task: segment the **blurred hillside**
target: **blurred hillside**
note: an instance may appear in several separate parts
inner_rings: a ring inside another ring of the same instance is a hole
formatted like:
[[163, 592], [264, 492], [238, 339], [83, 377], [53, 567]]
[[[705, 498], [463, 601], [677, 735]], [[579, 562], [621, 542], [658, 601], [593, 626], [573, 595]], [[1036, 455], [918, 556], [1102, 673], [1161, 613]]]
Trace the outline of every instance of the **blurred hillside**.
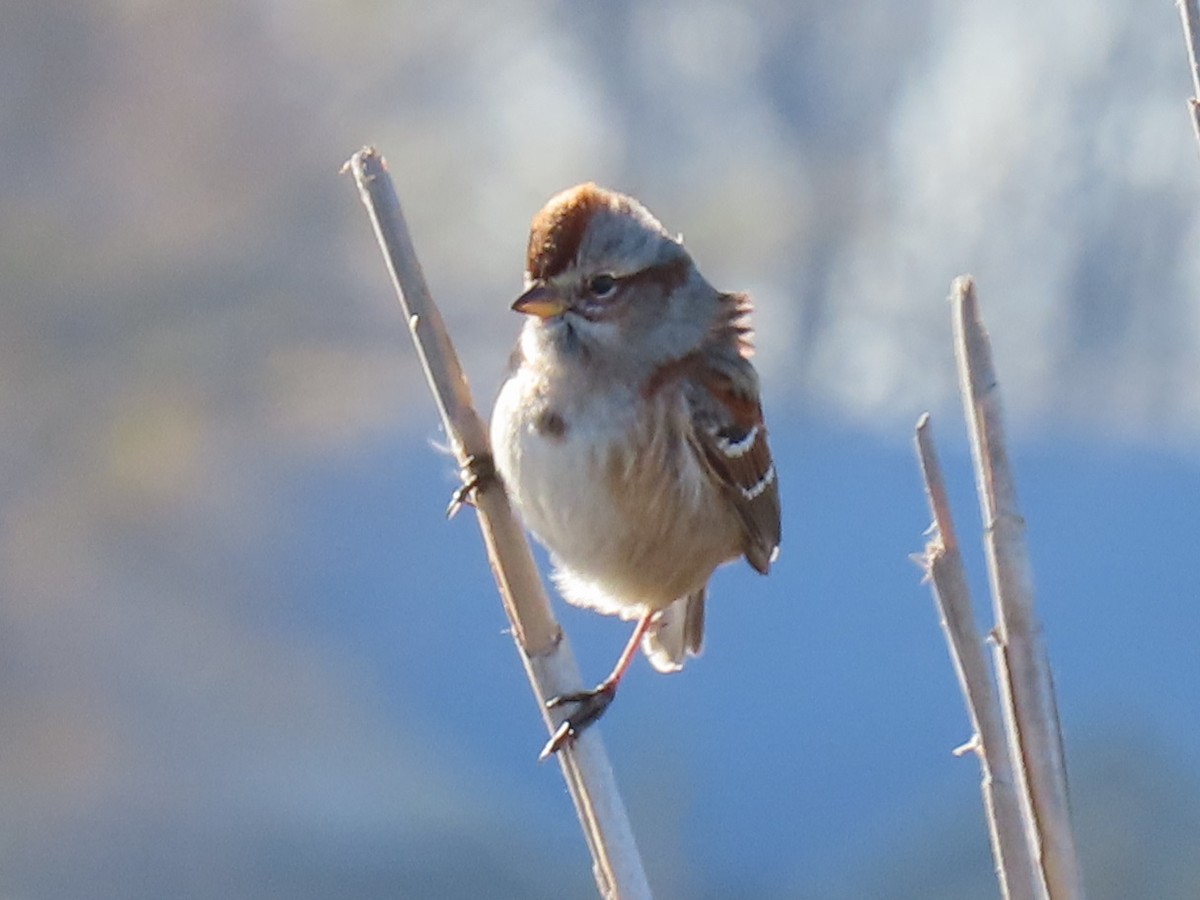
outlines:
[[[787, 546], [778, 576], [721, 573], [709, 653], [678, 680], [637, 676], [604, 728], [661, 897], [990, 897], [994, 888], [970, 765], [947, 757], [967, 729], [926, 596], [905, 556], [920, 546], [925, 513], [906, 441], [918, 412], [932, 407], [964, 504], [971, 499], [952, 383], [946, 291], [959, 272], [977, 276], [1020, 452], [1052, 653], [1060, 671], [1092, 897], [1197, 897], [1197, 758], [1195, 502], [1200, 501], [1200, 160], [1184, 107], [1190, 86], [1175, 9], [1120, 0], [791, 3], [336, 3], [7, 0], [0, 14], [0, 823], [0, 895], [7, 897], [589, 897], [586, 862], [555, 771], [532, 763], [540, 737], [468, 519], [442, 527], [437, 517], [453, 482], [397, 309], [342, 161], [365, 141], [386, 153], [429, 277], [486, 410], [518, 326], [512, 314], [529, 218], [554, 191], [588, 178], [635, 194], [686, 240], [712, 282], [754, 293], [760, 362], [785, 492]], [[625, 630], [566, 613], [587, 671], [601, 672]], [[748, 734], [769, 715], [779, 737], [732, 748], [714, 721]], [[479, 707], [471, 723], [453, 714], [456, 697]]]

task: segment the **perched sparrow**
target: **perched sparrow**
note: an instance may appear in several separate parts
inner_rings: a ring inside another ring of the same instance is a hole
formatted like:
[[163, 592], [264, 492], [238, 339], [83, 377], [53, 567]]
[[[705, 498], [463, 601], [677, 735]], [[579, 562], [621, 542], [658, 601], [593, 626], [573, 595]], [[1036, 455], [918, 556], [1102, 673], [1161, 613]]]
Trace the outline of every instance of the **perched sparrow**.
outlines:
[[780, 544], [780, 500], [760, 404], [758, 378], [750, 361], [749, 298], [717, 291], [702, 277], [685, 248], [637, 200], [586, 183], [554, 196], [532, 221], [524, 291], [511, 308], [527, 315], [509, 376], [498, 398], [490, 426], [495, 464], [527, 526], [550, 551], [556, 568], [553, 578], [567, 602], [638, 622], [612, 673], [593, 690], [554, 698], [549, 705], [577, 704], [543, 752], [543, 757], [561, 748], [607, 709], [639, 643], [656, 670], [675, 672], [702, 644], [706, 586], [716, 567], [741, 555], [760, 573], [767, 573]]

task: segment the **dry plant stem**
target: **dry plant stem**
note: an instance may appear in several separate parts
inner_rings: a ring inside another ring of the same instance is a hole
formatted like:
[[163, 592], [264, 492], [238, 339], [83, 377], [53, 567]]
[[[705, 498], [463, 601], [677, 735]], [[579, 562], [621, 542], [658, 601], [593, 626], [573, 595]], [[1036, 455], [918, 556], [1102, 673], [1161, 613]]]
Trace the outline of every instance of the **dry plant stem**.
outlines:
[[1199, 143], [1200, 141], [1200, 64], [1198, 60], [1200, 53], [1197, 42], [1200, 38], [1200, 0], [1177, 0], [1180, 12], [1193, 82], [1193, 95], [1188, 101], [1194, 132]]
[[968, 746], [977, 755], [982, 773], [981, 789], [998, 880], [1004, 900], [1039, 900], [1045, 896], [1040, 874], [1033, 867], [1025, 832], [1004, 729], [983, 645], [976, 628], [972, 602], [950, 512], [948, 498], [935, 447], [928, 414], [923, 415], [916, 426], [916, 446], [936, 531], [926, 546], [924, 560], [940, 615], [940, 621], [974, 730], [974, 738]]
[[[355, 154], [345, 166], [353, 175], [376, 233], [455, 457], [467, 477], [472, 461], [491, 458], [487, 431], [473, 406], [467, 383], [439, 312], [429, 292], [383, 157], [369, 146]], [[518, 651], [550, 734], [559, 725], [544, 703], [553, 696], [581, 690], [582, 680], [567, 641], [555, 619], [524, 534], [513, 515], [504, 488], [496, 478], [483, 481], [473, 495], [489, 559], [511, 624]], [[597, 728], [592, 727], [557, 754], [594, 862], [594, 873], [601, 896], [618, 900], [641, 900], [651, 895], [629, 821]]]
[[1024, 538], [1025, 523], [1017, 504], [1016, 493], [1002, 428], [998, 387], [988, 338], [983, 326], [971, 279], [962, 276], [954, 282], [952, 294], [956, 351], [960, 382], [971, 439], [985, 532], [985, 546], [996, 619], [994, 651], [1011, 751], [1033, 828], [1030, 837], [1034, 856], [1042, 870], [1050, 900], [1076, 900], [1085, 896], [1070, 818], [1064, 753], [1052, 678], [1039, 620], [1035, 612], [1032, 571]]

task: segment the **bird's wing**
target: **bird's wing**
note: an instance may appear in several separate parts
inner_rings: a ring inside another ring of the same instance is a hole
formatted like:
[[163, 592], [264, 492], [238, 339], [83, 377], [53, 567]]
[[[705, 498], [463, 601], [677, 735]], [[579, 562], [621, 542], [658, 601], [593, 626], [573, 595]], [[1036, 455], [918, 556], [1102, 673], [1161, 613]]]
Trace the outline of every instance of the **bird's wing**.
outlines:
[[755, 374], [750, 362], [741, 355], [709, 356], [689, 373], [685, 390], [690, 405], [694, 447], [714, 479], [723, 486], [742, 524], [745, 538], [744, 554], [748, 562], [758, 571], [765, 574], [776, 556], [781, 536], [781, 512], [777, 475], [769, 448]]

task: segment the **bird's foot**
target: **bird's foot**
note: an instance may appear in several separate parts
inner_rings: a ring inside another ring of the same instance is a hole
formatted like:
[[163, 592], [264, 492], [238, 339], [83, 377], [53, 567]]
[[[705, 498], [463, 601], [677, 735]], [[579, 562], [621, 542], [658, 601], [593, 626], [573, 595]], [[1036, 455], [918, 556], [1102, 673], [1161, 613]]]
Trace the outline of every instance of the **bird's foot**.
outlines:
[[539, 755], [539, 761], [543, 761], [569, 744], [581, 733], [601, 717], [615, 698], [617, 686], [616, 680], [607, 680], [591, 690], [559, 695], [552, 698], [546, 702], [546, 708], [553, 709], [568, 703], [575, 703], [577, 707], [558, 727]]
[[492, 454], [481, 454], [468, 457], [462, 471], [462, 484], [453, 494], [446, 511], [446, 518], [453, 518], [462, 507], [468, 504], [474, 506], [477, 493], [495, 483], [499, 479]]

